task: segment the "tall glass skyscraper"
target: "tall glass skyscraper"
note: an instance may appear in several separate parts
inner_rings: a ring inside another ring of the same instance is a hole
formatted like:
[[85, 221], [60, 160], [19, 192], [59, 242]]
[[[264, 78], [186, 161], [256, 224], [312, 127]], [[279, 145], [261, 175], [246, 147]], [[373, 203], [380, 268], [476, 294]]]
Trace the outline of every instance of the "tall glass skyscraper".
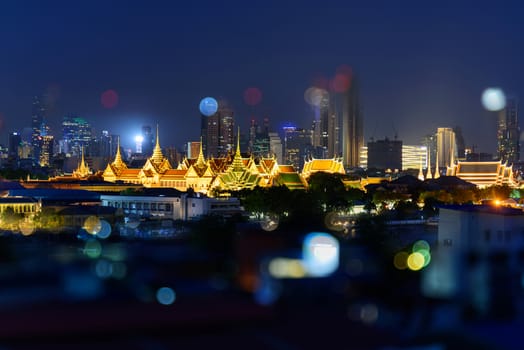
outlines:
[[498, 117], [498, 128], [497, 132], [498, 148], [497, 152], [499, 159], [510, 164], [520, 161], [520, 146], [519, 142], [520, 136], [520, 132], [518, 124], [518, 104], [516, 98], [508, 98], [504, 109], [499, 112]]
[[[76, 116], [65, 116], [62, 123], [63, 143], [64, 148], [62, 151], [73, 156], [80, 156], [83, 148], [87, 148], [89, 145], [92, 138], [92, 130], [90, 124], [83, 118]], [[90, 154], [89, 150], [85, 150], [85, 154]]]
[[32, 104], [32, 110], [31, 127], [32, 131], [31, 136], [31, 144], [33, 151], [32, 153], [34, 161], [39, 163], [42, 146], [42, 136], [47, 135], [47, 128], [45, 122], [46, 117], [46, 113], [45, 98], [41, 96], [34, 96]]
[[236, 146], [235, 141], [234, 118], [234, 114], [232, 110], [226, 106], [221, 106], [215, 114], [210, 116], [206, 116], [202, 115], [201, 134], [203, 145], [203, 150], [207, 158], [214, 157], [222, 157], [227, 155], [227, 153], [234, 150]]
[[321, 147], [326, 151], [325, 153], [328, 158], [337, 157], [342, 157], [344, 166], [351, 167], [357, 167], [359, 164], [360, 150], [364, 147], [363, 122], [361, 107], [360, 103], [358, 83], [353, 74], [336, 75], [341, 77], [347, 82], [342, 86], [332, 86], [329, 92], [325, 92], [319, 99], [319, 103], [316, 112], [313, 134], [313, 145], [316, 147]]

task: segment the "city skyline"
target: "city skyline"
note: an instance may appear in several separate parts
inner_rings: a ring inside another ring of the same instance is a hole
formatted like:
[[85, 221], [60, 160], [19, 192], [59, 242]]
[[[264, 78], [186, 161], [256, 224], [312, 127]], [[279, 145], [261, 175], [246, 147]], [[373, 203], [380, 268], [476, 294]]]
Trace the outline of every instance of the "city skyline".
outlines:
[[52, 104], [49, 122], [52, 134], [57, 135], [63, 115], [74, 114], [90, 120], [99, 134], [104, 128], [122, 136], [122, 144], [132, 147], [134, 137], [144, 125], [161, 125], [160, 136], [163, 145], [179, 147], [186, 142], [199, 140], [201, 120], [198, 105], [202, 98], [209, 96], [228, 101], [235, 113], [235, 122], [245, 134], [253, 117], [260, 122], [268, 116], [274, 131], [289, 121], [303, 128], [309, 128], [316, 114], [304, 99], [304, 92], [312, 86], [325, 85], [342, 66], [350, 66], [359, 77], [364, 121], [364, 141], [396, 135], [410, 145], [419, 143], [422, 137], [440, 127], [462, 127], [466, 146], [476, 145], [479, 151], [496, 154], [497, 136], [497, 114], [483, 109], [480, 100], [482, 91], [489, 87], [499, 87], [512, 96], [522, 94], [524, 81], [519, 65], [522, 49], [518, 42], [522, 26], [518, 15], [520, 6], [515, 0], [496, 7], [479, 1], [473, 8], [463, 3], [428, 5], [409, 1], [399, 4], [383, 3], [357, 6], [351, 3], [334, 1], [321, 8], [305, 2], [300, 7], [271, 4], [232, 4], [183, 7], [161, 2], [148, 7], [135, 3], [117, 2], [108, 7], [97, 1], [86, 4], [72, 4], [59, 1], [46, 4], [28, 2], [4, 5], [2, 13], [3, 50], [6, 54], [0, 60], [0, 88], [1, 140], [7, 145], [7, 134], [30, 125], [32, 96], [47, 93]]

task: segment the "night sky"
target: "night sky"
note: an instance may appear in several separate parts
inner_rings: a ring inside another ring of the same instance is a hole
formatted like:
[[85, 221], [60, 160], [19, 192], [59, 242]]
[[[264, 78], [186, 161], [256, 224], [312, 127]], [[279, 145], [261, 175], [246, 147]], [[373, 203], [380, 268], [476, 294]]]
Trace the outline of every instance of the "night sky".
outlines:
[[[0, 6], [0, 111], [2, 118], [0, 142], [7, 143], [7, 133], [30, 125], [32, 96], [47, 92], [53, 105], [48, 118], [54, 135], [60, 136], [59, 123], [65, 114], [75, 114], [89, 120], [98, 132], [104, 129], [122, 136], [122, 142], [129, 147], [142, 125], [160, 125], [160, 139], [163, 147], [172, 145], [181, 148], [184, 142], [198, 140], [200, 129], [199, 100], [208, 95], [227, 102], [234, 110], [236, 122], [245, 133], [249, 120], [269, 117], [274, 130], [289, 121], [301, 127], [310, 127], [314, 114], [304, 99], [304, 91], [320, 78], [331, 79], [341, 65], [350, 66], [360, 82], [366, 140], [397, 136], [407, 144], [419, 144], [421, 137], [443, 126], [462, 126], [466, 145], [476, 145], [479, 151], [494, 153], [496, 144], [495, 114], [484, 110], [480, 102], [481, 92], [488, 87], [499, 87], [509, 94], [524, 96], [524, 12], [519, 1], [343, 1], [262, 2], [179, 1], [4, 1]], [[251, 86], [262, 91], [262, 100], [253, 106], [246, 103], [243, 92]], [[101, 104], [101, 93], [111, 89], [118, 93], [118, 104], [108, 109]]]

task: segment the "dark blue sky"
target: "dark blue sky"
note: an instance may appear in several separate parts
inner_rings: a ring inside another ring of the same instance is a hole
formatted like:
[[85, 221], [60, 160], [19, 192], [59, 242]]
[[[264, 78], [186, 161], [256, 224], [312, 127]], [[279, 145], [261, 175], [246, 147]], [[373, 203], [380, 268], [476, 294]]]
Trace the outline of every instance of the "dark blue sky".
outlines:
[[[244, 131], [251, 118], [269, 117], [274, 128], [289, 120], [305, 128], [311, 125], [313, 113], [304, 100], [304, 92], [318, 74], [330, 79], [340, 65], [350, 65], [360, 81], [366, 139], [398, 136], [407, 144], [418, 143], [421, 137], [441, 126], [462, 126], [467, 145], [476, 144], [481, 151], [494, 152], [496, 143], [495, 116], [481, 108], [480, 97], [484, 88], [495, 86], [518, 96], [524, 94], [524, 40], [524, 12], [519, 1], [437, 1], [345, 1], [339, 1], [255, 2], [198, 1], [191, 5], [173, 1], [11, 1], [0, 4], [0, 112], [3, 119], [0, 142], [7, 143], [7, 133], [30, 125], [32, 96], [49, 91], [55, 103], [49, 120], [57, 136], [62, 115], [73, 113], [86, 118], [98, 130], [107, 129], [122, 136], [123, 142], [131, 145], [132, 138], [142, 125], [159, 123], [162, 146], [173, 145], [179, 147], [186, 141], [198, 140], [200, 129], [199, 100], [207, 95], [227, 100], [236, 112], [236, 121]], [[262, 101], [256, 106], [247, 106], [242, 95], [249, 86], [262, 90]], [[109, 110], [100, 104], [100, 95], [110, 88], [119, 94], [119, 104]]]

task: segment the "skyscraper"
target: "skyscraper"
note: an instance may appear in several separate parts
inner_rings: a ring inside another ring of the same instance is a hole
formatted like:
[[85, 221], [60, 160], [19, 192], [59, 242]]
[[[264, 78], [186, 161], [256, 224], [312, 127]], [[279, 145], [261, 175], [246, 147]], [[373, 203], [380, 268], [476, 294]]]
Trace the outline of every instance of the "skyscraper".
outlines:
[[508, 98], [506, 102], [506, 107], [498, 113], [498, 128], [497, 132], [498, 148], [498, 156], [501, 161], [511, 163], [518, 162], [520, 158], [520, 146], [519, 142], [520, 134], [518, 123], [518, 104], [516, 98]]
[[146, 156], [148, 157], [152, 155], [155, 144], [154, 135], [153, 135], [151, 130], [151, 126], [147, 125], [143, 125], [145, 126], [142, 126], [142, 135], [143, 139], [142, 144], [142, 153]]
[[39, 161], [40, 166], [50, 166], [53, 160], [54, 138], [52, 135], [45, 135], [40, 138], [42, 138], [42, 142]]
[[201, 135], [203, 143], [203, 149], [207, 158], [224, 156], [235, 148], [235, 140], [233, 111], [226, 106], [221, 106], [215, 114], [208, 117], [203, 115], [201, 116], [202, 120], [201, 129]]
[[[357, 81], [351, 72], [338, 73], [335, 79], [329, 93], [325, 93], [320, 96], [318, 106], [316, 112], [313, 135], [313, 145], [323, 147], [326, 151], [326, 156], [330, 158], [335, 157], [342, 157], [344, 166], [355, 167], [359, 165], [360, 151], [364, 145], [362, 112], [359, 97], [359, 89]], [[337, 83], [337, 79], [346, 82], [343, 84]]]
[[368, 142], [368, 151], [367, 164], [368, 168], [387, 169], [395, 170], [394, 169], [402, 170], [402, 141], [398, 140], [390, 140], [386, 138], [383, 140], [379, 140], [372, 142]]
[[33, 158], [35, 162], [39, 162], [42, 145], [42, 136], [47, 134], [48, 129], [45, 123], [46, 115], [45, 97], [41, 96], [34, 96], [32, 104], [32, 112], [31, 127], [32, 131], [31, 136], [31, 143], [33, 150]]
[[338, 122], [341, 132], [341, 141], [343, 162], [345, 166], [354, 167], [358, 166], [359, 162], [359, 150], [364, 146], [363, 129], [363, 123], [359, 98], [359, 94], [358, 85], [356, 79], [353, 77], [350, 85], [347, 91], [338, 96], [342, 99], [341, 110], [336, 111], [336, 115], [340, 117], [341, 121]]
[[303, 168], [306, 156], [309, 155], [311, 149], [313, 148], [312, 143], [312, 130], [304, 129], [293, 127], [284, 127], [284, 157], [283, 162], [286, 164], [293, 165], [298, 172]]
[[82, 149], [83, 147], [86, 154], [90, 154], [89, 150], [87, 149], [90, 143], [92, 136], [92, 132], [90, 124], [83, 118], [76, 116], [65, 116], [62, 123], [63, 143], [63, 148], [62, 152], [74, 156], [81, 156]]
[[8, 150], [9, 158], [16, 161], [19, 157], [19, 147], [20, 147], [22, 143], [22, 139], [20, 133], [16, 132], [13, 132], [9, 134], [8, 139]]
[[437, 142], [436, 159], [436, 163], [439, 168], [445, 168], [450, 166], [454, 163], [457, 158], [457, 149], [456, 145], [455, 134], [452, 128], [443, 127], [437, 129]]

